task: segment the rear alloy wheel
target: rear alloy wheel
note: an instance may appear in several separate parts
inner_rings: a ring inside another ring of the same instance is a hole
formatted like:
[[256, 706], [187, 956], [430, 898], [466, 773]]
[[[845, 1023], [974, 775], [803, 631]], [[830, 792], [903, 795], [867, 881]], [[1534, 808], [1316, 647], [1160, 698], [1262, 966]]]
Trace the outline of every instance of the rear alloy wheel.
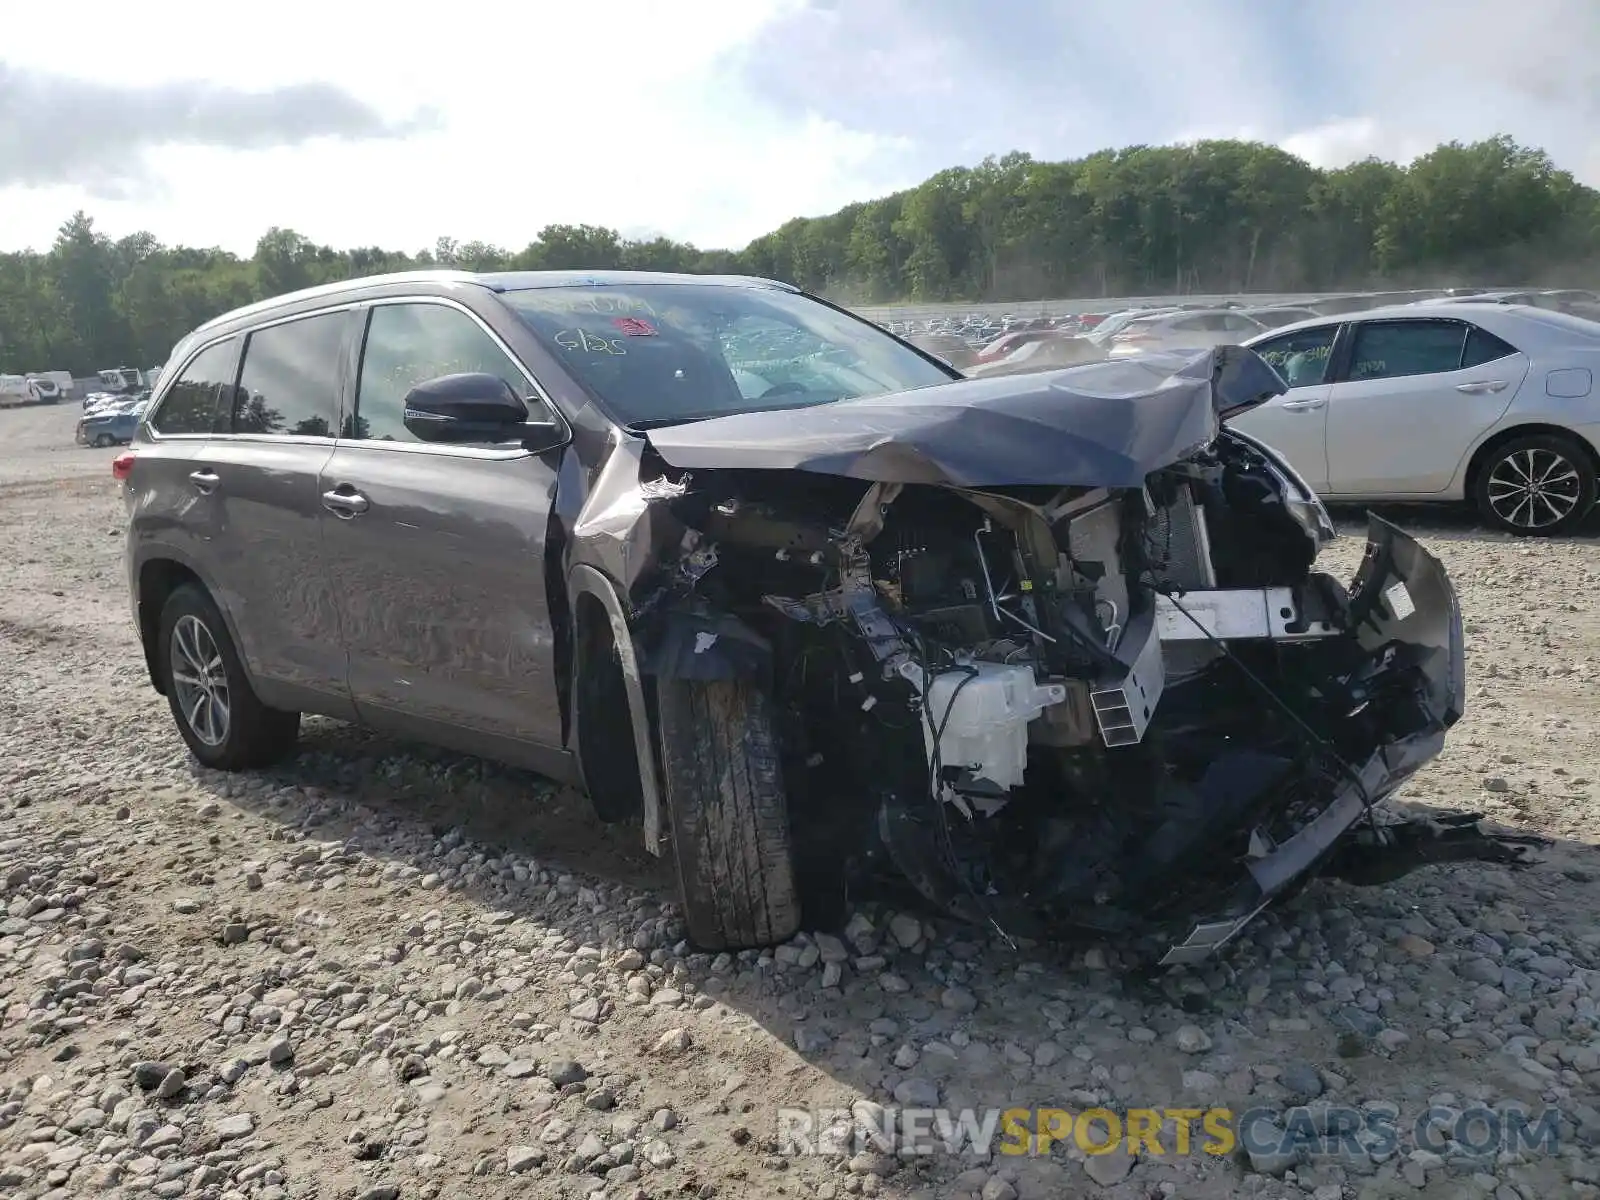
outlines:
[[298, 737], [299, 714], [270, 708], [260, 701], [252, 687], [220, 613], [208, 593], [192, 583], [173, 590], [161, 612], [157, 658], [166, 672], [167, 698], [180, 733], [194, 756], [205, 766], [232, 771], [265, 766], [290, 754]]
[[1522, 535], [1547, 536], [1569, 532], [1588, 515], [1596, 500], [1596, 473], [1588, 452], [1574, 441], [1556, 435], [1530, 434], [1497, 447], [1478, 470], [1474, 488], [1476, 505], [1483, 517], [1498, 529]]

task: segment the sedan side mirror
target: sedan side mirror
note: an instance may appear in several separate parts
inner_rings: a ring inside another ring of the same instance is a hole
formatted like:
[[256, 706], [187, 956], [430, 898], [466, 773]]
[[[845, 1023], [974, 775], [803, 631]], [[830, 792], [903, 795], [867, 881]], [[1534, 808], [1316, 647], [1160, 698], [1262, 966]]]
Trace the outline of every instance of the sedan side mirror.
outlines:
[[530, 420], [528, 406], [507, 381], [492, 374], [472, 372], [446, 375], [418, 383], [404, 398], [403, 425], [422, 441], [441, 443], [480, 442], [521, 442], [536, 451], [554, 448], [565, 440], [566, 432], [557, 422]]

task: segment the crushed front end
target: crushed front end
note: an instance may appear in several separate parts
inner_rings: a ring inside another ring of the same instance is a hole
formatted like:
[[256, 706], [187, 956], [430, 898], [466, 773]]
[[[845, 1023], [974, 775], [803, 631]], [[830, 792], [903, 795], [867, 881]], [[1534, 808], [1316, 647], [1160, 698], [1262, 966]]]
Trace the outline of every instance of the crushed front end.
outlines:
[[[1230, 939], [1261, 909], [1331, 864], [1356, 870], [1387, 849], [1426, 859], [1377, 807], [1441, 749], [1464, 704], [1462, 624], [1456, 597], [1441, 564], [1401, 530], [1373, 517], [1364, 565], [1349, 587], [1314, 566], [1333, 530], [1319, 502], [1272, 450], [1213, 421], [1204, 439], [1153, 469], [1136, 460], [1083, 483], [958, 481], [938, 474], [938, 454], [873, 443], [869, 469], [745, 469], [734, 452], [725, 468], [683, 470], [651, 451], [638, 456], [641, 496], [662, 554], [631, 581], [631, 618], [645, 676], [756, 675], [777, 702], [791, 825], [801, 872], [842, 892], [860, 874], [890, 869], [934, 906], [1013, 936], [1085, 931], [1131, 941], [1155, 937], [1162, 962], [1197, 961]], [[1454, 836], [1439, 857], [1516, 855], [1485, 838]], [[1202, 365], [1214, 376], [1229, 364], [1219, 354]], [[1207, 390], [1207, 413], [1224, 408]]]

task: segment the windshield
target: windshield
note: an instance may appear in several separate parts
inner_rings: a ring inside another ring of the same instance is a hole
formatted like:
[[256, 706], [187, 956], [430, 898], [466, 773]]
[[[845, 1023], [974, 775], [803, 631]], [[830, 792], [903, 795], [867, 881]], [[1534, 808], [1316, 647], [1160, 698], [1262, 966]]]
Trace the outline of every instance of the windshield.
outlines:
[[734, 413], [806, 406], [946, 383], [953, 377], [879, 328], [803, 296], [779, 290], [725, 284], [645, 283], [528, 289], [506, 292], [502, 298], [615, 420], [630, 426], [657, 425]]

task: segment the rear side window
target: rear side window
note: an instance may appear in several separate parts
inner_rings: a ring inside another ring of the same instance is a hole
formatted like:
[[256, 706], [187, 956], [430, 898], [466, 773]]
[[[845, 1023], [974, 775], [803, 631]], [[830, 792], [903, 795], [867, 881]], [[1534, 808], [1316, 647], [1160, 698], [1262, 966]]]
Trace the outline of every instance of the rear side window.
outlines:
[[150, 423], [154, 430], [163, 435], [206, 434], [212, 432], [219, 396], [232, 385], [237, 365], [238, 339], [230, 338], [206, 348], [192, 360], [169, 390]]
[[1469, 329], [1461, 365], [1464, 369], [1492, 362], [1517, 353], [1516, 348], [1486, 330], [1473, 326]]
[[237, 434], [332, 437], [337, 419], [341, 357], [349, 313], [337, 312], [303, 318], [254, 331], [246, 343], [243, 365], [233, 402], [232, 431]]
[[455, 373], [488, 373], [507, 381], [525, 399], [532, 391], [523, 372], [483, 327], [462, 311], [438, 303], [380, 304], [372, 308], [363, 352], [354, 417], [341, 436], [374, 440], [412, 442], [419, 441], [403, 424], [404, 398], [420, 382]]
[[1351, 382], [1449, 372], [1460, 369], [1467, 329], [1462, 321], [1367, 322], [1357, 326], [1349, 375]]

